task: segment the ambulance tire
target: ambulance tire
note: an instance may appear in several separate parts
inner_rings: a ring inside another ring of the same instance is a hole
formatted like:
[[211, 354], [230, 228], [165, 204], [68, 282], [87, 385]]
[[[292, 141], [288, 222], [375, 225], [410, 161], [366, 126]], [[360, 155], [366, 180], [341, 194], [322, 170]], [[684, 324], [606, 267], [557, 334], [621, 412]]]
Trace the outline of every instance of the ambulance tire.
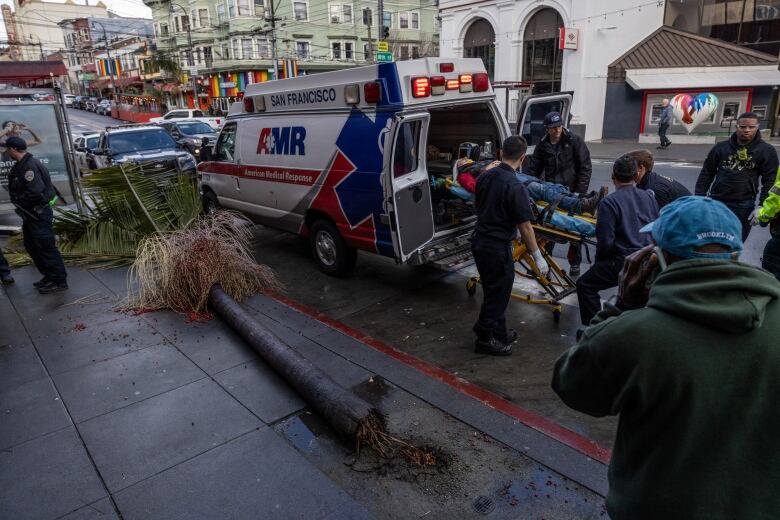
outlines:
[[202, 197], [203, 210], [206, 215], [210, 215], [218, 211], [220, 207], [216, 195], [212, 191], [208, 190], [209, 191], [205, 191]]
[[310, 245], [313, 257], [321, 270], [327, 274], [338, 277], [345, 276], [355, 267], [357, 259], [357, 250], [348, 246], [333, 223], [327, 220], [320, 219], [315, 221], [310, 228]]

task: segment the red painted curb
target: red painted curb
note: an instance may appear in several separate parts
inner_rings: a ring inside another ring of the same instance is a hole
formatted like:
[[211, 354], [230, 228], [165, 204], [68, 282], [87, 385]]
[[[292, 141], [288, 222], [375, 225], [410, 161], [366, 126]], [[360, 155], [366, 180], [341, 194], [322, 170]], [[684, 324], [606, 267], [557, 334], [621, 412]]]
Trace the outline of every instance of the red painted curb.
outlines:
[[588, 438], [567, 429], [547, 419], [520, 407], [493, 393], [424, 361], [352, 328], [341, 322], [282, 295], [272, 293], [268, 296], [353, 338], [396, 360], [401, 362], [513, 418], [525, 425], [604, 464], [609, 464], [611, 451]]

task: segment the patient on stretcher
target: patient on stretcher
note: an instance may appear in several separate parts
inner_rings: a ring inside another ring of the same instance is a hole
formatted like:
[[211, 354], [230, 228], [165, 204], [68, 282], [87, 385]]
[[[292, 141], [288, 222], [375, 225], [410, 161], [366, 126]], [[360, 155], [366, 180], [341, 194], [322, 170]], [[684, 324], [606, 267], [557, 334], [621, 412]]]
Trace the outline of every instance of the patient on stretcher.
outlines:
[[[587, 213], [594, 214], [598, 205], [607, 193], [608, 188], [603, 186], [599, 192], [586, 197], [580, 197], [571, 193], [565, 186], [557, 184], [546, 182], [520, 172], [516, 172], [517, 178], [524, 184], [535, 203], [543, 202], [548, 204], [547, 208], [559, 209], [571, 215], [567, 215], [554, 211], [545, 212], [544, 206], [537, 205], [538, 210], [542, 213], [543, 224], [550, 224], [562, 230], [590, 237], [595, 235], [595, 225], [588, 221], [578, 218], [572, 215]], [[476, 187], [476, 179], [482, 173], [498, 165], [499, 161], [483, 161], [475, 162], [469, 159], [463, 158], [457, 161], [453, 169], [453, 176], [456, 182], [449, 186], [449, 192], [465, 200], [473, 200]]]

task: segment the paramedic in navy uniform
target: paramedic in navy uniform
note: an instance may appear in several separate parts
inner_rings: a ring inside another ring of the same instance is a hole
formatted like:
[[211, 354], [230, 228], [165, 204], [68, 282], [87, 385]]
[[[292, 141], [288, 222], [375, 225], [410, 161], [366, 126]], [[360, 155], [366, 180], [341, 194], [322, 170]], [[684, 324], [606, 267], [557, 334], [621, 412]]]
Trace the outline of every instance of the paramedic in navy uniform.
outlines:
[[519, 136], [511, 136], [502, 143], [502, 163], [480, 175], [477, 180], [475, 198], [477, 222], [472, 239], [472, 251], [481, 280], [484, 297], [478, 321], [473, 328], [477, 336], [475, 352], [502, 356], [511, 355], [511, 344], [517, 339], [517, 331], [506, 328], [505, 313], [510, 299], [514, 278], [514, 262], [512, 258], [512, 243], [518, 231], [541, 273], [547, 275], [549, 267], [538, 248], [531, 222], [534, 217], [528, 192], [515, 175], [524, 159], [527, 146], [525, 139]]

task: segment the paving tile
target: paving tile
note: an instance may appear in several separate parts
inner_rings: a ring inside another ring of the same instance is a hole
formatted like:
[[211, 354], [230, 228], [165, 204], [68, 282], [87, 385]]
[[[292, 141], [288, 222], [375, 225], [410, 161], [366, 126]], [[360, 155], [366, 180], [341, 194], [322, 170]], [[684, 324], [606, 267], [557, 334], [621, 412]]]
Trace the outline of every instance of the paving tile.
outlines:
[[238, 336], [217, 317], [205, 323], [193, 322], [188, 323], [183, 315], [170, 312], [156, 312], [143, 315], [146, 320], [170, 341], [174, 343], [183, 353], [207, 373], [211, 375], [245, 362], [257, 359], [257, 354]]
[[78, 425], [87, 446], [109, 489], [114, 492], [155, 474], [262, 425], [260, 421], [211, 380], [201, 380], [82, 423]]
[[224, 518], [291, 519], [317, 519], [341, 510], [355, 510], [350, 498], [271, 430], [266, 428], [251, 433], [124, 490], [114, 496], [124, 520], [164, 518], [168, 520], [183, 519], [187, 520]]
[[[126, 295], [128, 287], [128, 274], [129, 268], [125, 267], [119, 267], [121, 268], [103, 269], [91, 269], [90, 273], [110, 290], [116, 294], [122, 296]], [[137, 287], [137, 282], [132, 285]]]
[[76, 510], [87, 504], [93, 503], [107, 495], [74, 429], [70, 427], [17, 446], [9, 450], [0, 450], [0, 518], [18, 520], [55, 518]]
[[72, 424], [56, 391], [48, 377], [44, 377], [0, 392], [0, 448], [7, 448], [64, 428]]
[[299, 410], [303, 409], [306, 405], [290, 386], [275, 373], [270, 367], [260, 360], [244, 363], [215, 375], [214, 379], [218, 382], [234, 397], [268, 424], [272, 423]]
[[286, 305], [266, 296], [252, 297], [244, 306], [254, 309], [300, 334], [305, 335], [319, 334], [331, 329], [330, 327]]
[[203, 372], [171, 345], [166, 343], [136, 351], [98, 363], [88, 365], [53, 376], [74, 421], [78, 423], [88, 419], [148, 398], [205, 377]]
[[50, 373], [56, 374], [82, 366], [103, 361], [137, 350], [162, 343], [164, 341], [161, 334], [140, 317], [121, 315], [108, 322], [95, 325], [83, 323], [67, 332], [51, 338], [36, 340], [36, 345], [41, 356]]
[[119, 518], [111, 502], [108, 498], [106, 498], [85, 506], [57, 520], [116, 520]]
[[9, 343], [0, 342], [0, 393], [24, 383], [38, 379], [46, 376], [44, 368], [32, 344], [24, 336], [17, 339], [11, 339]]

